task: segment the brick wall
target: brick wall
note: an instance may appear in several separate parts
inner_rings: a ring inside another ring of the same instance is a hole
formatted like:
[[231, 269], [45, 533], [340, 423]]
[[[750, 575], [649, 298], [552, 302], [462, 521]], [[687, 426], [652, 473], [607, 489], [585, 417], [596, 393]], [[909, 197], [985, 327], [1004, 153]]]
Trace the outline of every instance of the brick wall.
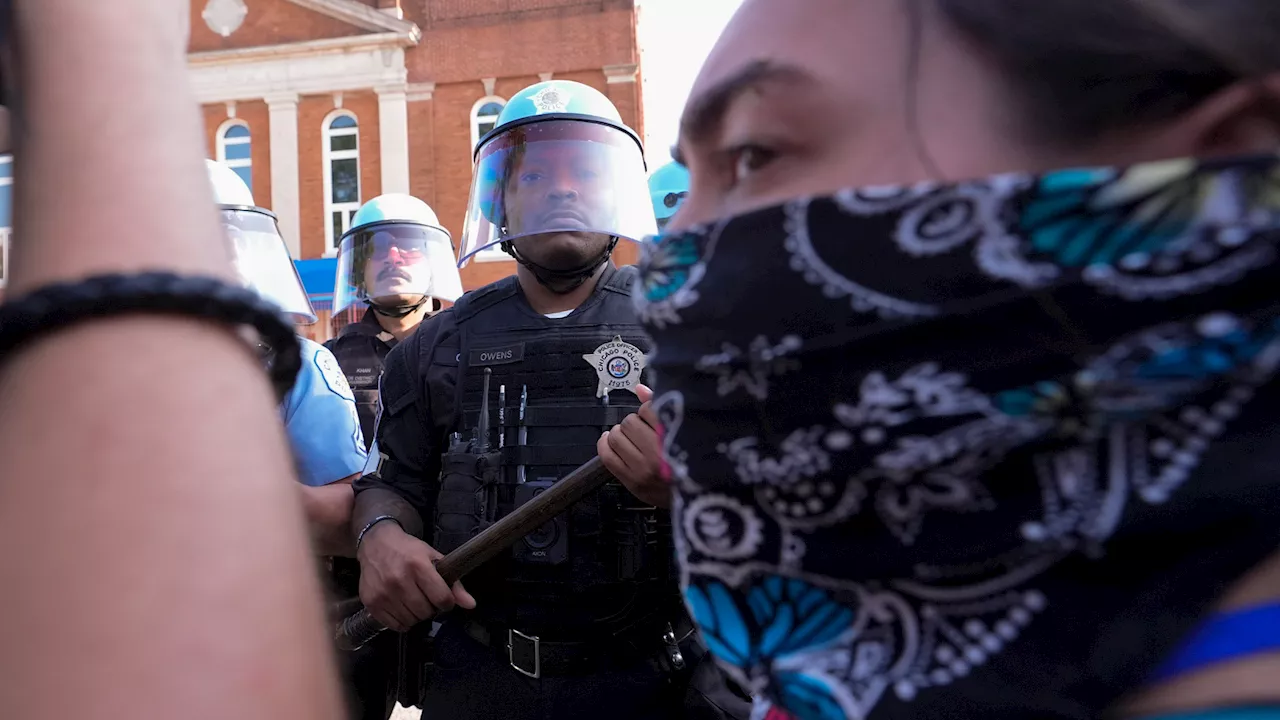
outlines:
[[[300, 190], [301, 238], [303, 257], [311, 258], [321, 256], [325, 251], [325, 210], [323, 145], [325, 141], [324, 130], [326, 119], [337, 110], [332, 95], [303, 97], [298, 106], [298, 130]], [[360, 200], [365, 202], [381, 194], [381, 176], [378, 103], [377, 95], [371, 91], [360, 93], [343, 93], [342, 109], [355, 115], [359, 124], [360, 174]]]
[[[269, 134], [269, 113], [265, 101], [242, 101], [235, 104], [235, 118], [246, 123], [250, 131], [252, 168], [253, 192], [255, 200], [261, 207], [271, 208], [271, 188]], [[217, 159], [217, 132], [228, 121], [227, 107], [224, 103], [203, 106], [207, 146], [207, 158]]]
[[[424, 21], [422, 5], [407, 9], [406, 18], [417, 22], [424, 31], [423, 42], [406, 57], [411, 81], [457, 82], [489, 77], [537, 76], [541, 72], [562, 73], [639, 62], [635, 38], [635, 7], [600, 11], [598, 2], [593, 6], [579, 7], [575, 13], [558, 16], [521, 19], [488, 16], [486, 23], [457, 26], [434, 26]], [[429, 0], [432, 7], [467, 0]]]
[[[556, 78], [579, 81], [605, 92], [618, 108], [623, 120], [643, 137], [639, 82], [607, 84], [602, 67], [638, 62], [633, 0], [400, 0], [406, 18], [424, 29], [422, 43], [405, 51], [410, 83], [435, 83], [433, 98], [408, 103], [410, 192], [431, 204], [457, 244], [460, 238], [472, 179], [470, 109], [486, 94], [481, 78], [496, 77], [495, 94], [505, 98], [538, 81], [540, 73], [552, 72]], [[354, 34], [360, 31], [282, 0], [261, 0], [250, 4], [250, 17], [227, 42], [209, 32], [199, 15], [205, 0], [193, 0], [193, 51], [228, 46], [240, 47]], [[303, 258], [320, 257], [324, 252], [323, 120], [335, 109], [332, 95], [302, 97], [298, 109], [301, 234]], [[366, 201], [381, 193], [377, 97], [371, 92], [343, 93], [342, 107], [356, 114], [360, 125], [361, 201]], [[261, 206], [270, 207], [269, 119], [265, 102], [238, 102], [237, 115], [249, 123], [253, 139], [254, 195]], [[473, 262], [463, 270], [464, 287], [471, 289], [513, 273], [514, 262]], [[214, 157], [214, 133], [227, 116], [222, 104], [205, 107], [210, 157]], [[638, 253], [624, 242], [615, 257], [620, 265], [634, 262]], [[394, 0], [367, 0], [372, 7], [395, 7]]]
[[340, 21], [282, 0], [254, 0], [246, 3], [248, 12], [241, 26], [227, 39], [210, 30], [202, 16], [207, 0], [189, 0], [191, 7], [191, 30], [189, 52], [200, 52], [222, 50], [359, 35], [365, 31]]
[[[325, 122], [337, 109], [333, 95], [300, 97], [298, 111], [299, 180], [302, 258], [321, 257], [325, 251], [324, 169], [323, 148]], [[378, 102], [376, 93], [370, 92], [342, 93], [342, 109], [354, 114], [359, 124], [361, 200], [365, 202], [381, 193], [381, 175]], [[252, 140], [254, 199], [262, 207], [271, 208], [269, 114], [265, 101], [236, 102], [236, 117], [248, 123]], [[209, 158], [216, 158], [216, 132], [227, 119], [226, 105], [214, 104], [203, 107]]]

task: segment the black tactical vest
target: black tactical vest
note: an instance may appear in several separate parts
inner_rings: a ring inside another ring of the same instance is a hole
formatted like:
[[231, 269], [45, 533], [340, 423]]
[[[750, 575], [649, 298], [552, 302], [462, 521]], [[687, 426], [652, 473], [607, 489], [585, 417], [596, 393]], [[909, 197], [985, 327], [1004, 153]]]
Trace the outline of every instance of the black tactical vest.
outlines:
[[[325, 347], [333, 353], [350, 385], [356, 401], [358, 414], [366, 449], [373, 443], [379, 405], [379, 384], [386, 356], [397, 343], [396, 339], [380, 326], [372, 309], [366, 311], [360, 322], [350, 324], [343, 328], [336, 337], [325, 343]], [[359, 596], [359, 562], [350, 558], [333, 558], [329, 578], [331, 592], [339, 599]]]
[[346, 325], [336, 337], [324, 344], [335, 356], [354, 394], [361, 427], [367, 450], [373, 441], [379, 405], [379, 384], [386, 356], [397, 343], [393, 335], [381, 328], [374, 313], [371, 309], [366, 311], [360, 322]]
[[[602, 379], [625, 378], [636, 358], [627, 358], [624, 342], [648, 354], [651, 345], [640, 330], [629, 295], [635, 269], [608, 270], [591, 298], [568, 317], [552, 320], [534, 312], [520, 294], [514, 277], [465, 297], [456, 306], [456, 347], [436, 347], [434, 357], [454, 353], [458, 369], [453, 427], [461, 436], [444, 458], [433, 545], [445, 554], [597, 454], [596, 443], [601, 435], [639, 407], [638, 397], [625, 388], [601, 392]], [[481, 618], [562, 638], [621, 629], [670, 604], [674, 590], [668, 513], [645, 505], [614, 481], [467, 578], [468, 589], [477, 597]], [[489, 369], [489, 453], [480, 457], [463, 446], [477, 428], [485, 369]], [[526, 397], [522, 444], [520, 410], [522, 396]]]

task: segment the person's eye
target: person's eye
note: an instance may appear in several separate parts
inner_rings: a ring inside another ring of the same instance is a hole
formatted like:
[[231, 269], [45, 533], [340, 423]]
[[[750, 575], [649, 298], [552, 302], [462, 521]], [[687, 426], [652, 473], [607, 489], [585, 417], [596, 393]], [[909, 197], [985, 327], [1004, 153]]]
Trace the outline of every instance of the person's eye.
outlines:
[[754, 143], [744, 143], [728, 149], [725, 153], [730, 175], [730, 187], [736, 186], [743, 181], [749, 179], [751, 175], [765, 167], [777, 157], [778, 153], [773, 150]]

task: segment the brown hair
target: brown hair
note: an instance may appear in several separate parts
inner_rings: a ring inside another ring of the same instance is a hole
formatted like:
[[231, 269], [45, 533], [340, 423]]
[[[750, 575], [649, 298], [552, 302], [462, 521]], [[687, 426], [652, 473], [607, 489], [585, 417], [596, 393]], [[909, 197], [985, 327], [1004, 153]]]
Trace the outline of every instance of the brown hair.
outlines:
[[1184, 113], [1235, 82], [1280, 71], [1280, 0], [931, 0], [943, 19], [988, 53], [1013, 83], [1023, 105], [1030, 132], [1039, 138], [1061, 143], [1095, 139], [1101, 134], [1164, 121]]

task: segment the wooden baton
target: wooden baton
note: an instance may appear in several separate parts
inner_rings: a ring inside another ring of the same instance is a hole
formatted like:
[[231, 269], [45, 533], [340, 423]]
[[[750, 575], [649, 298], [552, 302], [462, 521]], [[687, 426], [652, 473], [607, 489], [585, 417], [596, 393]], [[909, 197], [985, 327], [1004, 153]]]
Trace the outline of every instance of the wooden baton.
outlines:
[[[436, 568], [443, 579], [450, 585], [509, 548], [530, 533], [547, 523], [613, 478], [597, 456], [573, 471], [544, 491], [437, 561]], [[371, 616], [367, 609], [362, 608], [339, 623], [335, 632], [335, 642], [340, 650], [358, 650], [387, 628]]]

